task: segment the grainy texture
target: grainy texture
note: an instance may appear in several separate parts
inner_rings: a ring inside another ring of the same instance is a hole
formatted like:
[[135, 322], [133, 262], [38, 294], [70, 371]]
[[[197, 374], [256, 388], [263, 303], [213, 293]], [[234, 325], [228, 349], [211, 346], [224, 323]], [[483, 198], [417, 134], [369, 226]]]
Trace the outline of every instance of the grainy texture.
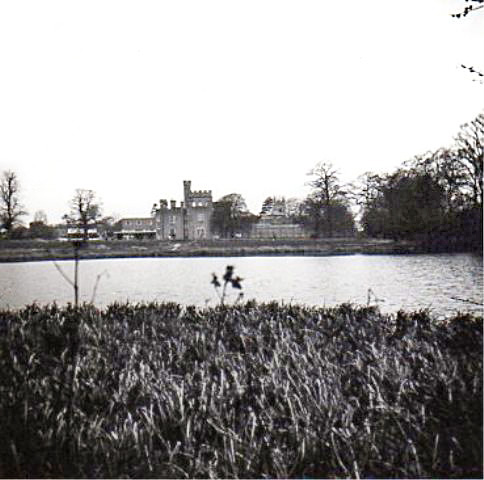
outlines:
[[79, 309], [32, 305], [17, 311], [0, 311], [0, 475], [4, 477], [273, 478], [383, 477], [387, 478], [482, 477], [482, 318], [463, 315], [439, 324], [423, 312], [385, 316], [375, 308], [344, 305], [331, 309], [275, 304], [248, 304], [202, 310], [171, 304], [113, 305], [101, 311], [88, 304]]

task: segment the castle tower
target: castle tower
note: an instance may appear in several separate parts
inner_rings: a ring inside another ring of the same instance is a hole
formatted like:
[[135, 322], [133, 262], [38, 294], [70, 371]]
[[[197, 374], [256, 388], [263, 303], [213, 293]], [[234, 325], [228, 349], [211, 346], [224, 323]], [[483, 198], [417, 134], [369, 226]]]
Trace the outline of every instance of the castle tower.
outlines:
[[193, 240], [211, 238], [210, 222], [213, 211], [212, 194], [211, 190], [207, 190], [191, 191], [191, 181], [185, 180], [183, 183], [183, 200], [178, 207], [173, 199], [170, 203], [165, 199], [160, 199], [159, 204], [159, 209], [155, 208], [155, 220], [157, 227], [157, 238], [164, 240]]

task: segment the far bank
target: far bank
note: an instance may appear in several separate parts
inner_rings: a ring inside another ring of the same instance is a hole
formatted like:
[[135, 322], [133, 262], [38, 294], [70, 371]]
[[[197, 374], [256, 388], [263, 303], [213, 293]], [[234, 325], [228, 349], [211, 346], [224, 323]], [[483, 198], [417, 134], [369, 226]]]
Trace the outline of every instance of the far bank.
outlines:
[[[397, 254], [420, 253], [421, 249], [415, 244], [410, 242], [372, 239], [334, 238], [332, 239], [304, 240], [258, 240], [244, 239], [189, 241], [101, 241], [91, 242], [85, 247], [80, 250], [80, 259], [89, 259], [159, 257], [210, 257], [273, 255], [322, 255], [381, 254]], [[1, 240], [0, 245], [0, 262], [12, 262], [58, 260], [68, 260], [74, 258], [74, 250], [70, 242], [58, 241], [27, 240]]]

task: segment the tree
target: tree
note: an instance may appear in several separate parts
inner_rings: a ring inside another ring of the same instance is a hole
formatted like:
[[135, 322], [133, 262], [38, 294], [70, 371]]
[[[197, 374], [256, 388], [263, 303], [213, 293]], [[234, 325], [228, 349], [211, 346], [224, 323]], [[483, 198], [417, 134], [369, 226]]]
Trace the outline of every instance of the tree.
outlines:
[[101, 209], [99, 201], [96, 199], [96, 195], [94, 191], [85, 189], [77, 189], [75, 194], [70, 203], [70, 213], [63, 216], [63, 218], [68, 224], [76, 227], [82, 232], [83, 242], [88, 239], [88, 233], [90, 228], [96, 225], [97, 220], [101, 217]]
[[431, 237], [435, 238], [440, 237], [445, 227], [446, 205], [446, 192], [438, 176], [433, 174], [432, 169], [425, 163], [428, 158], [424, 161], [426, 167], [422, 168], [422, 158], [415, 159], [416, 164], [411, 168], [401, 168], [390, 175], [377, 176], [371, 174], [366, 176], [367, 183], [363, 193], [367, 195], [362, 202], [362, 212], [361, 223], [366, 234], [373, 237], [380, 236], [386, 238], [416, 240], [428, 242]]
[[359, 176], [356, 182], [351, 184], [350, 189], [349, 196], [358, 206], [367, 207], [373, 204], [379, 196], [381, 179], [378, 175], [371, 172], [366, 172]]
[[341, 203], [334, 203], [330, 208], [332, 213], [333, 223], [332, 227], [333, 229], [333, 233], [339, 236], [350, 237], [354, 236], [356, 231], [355, 219], [353, 214], [351, 210], [347, 204]]
[[112, 239], [114, 236], [116, 231], [120, 231], [121, 227], [120, 220], [118, 215], [114, 214], [114, 215], [107, 216], [102, 218], [97, 222], [98, 232], [103, 238], [108, 239]]
[[[452, 17], [457, 18], [463, 18], [471, 13], [483, 8], [484, 8], [484, 0], [465, 0], [465, 6], [462, 11], [457, 13], [451, 14]], [[468, 66], [461, 63], [461, 67], [466, 70], [467, 70], [476, 77], [472, 81], [478, 81], [482, 84], [483, 82], [484, 74], [480, 71], [476, 69], [472, 66]]]
[[331, 163], [320, 162], [307, 174], [314, 178], [308, 184], [313, 188], [306, 200], [306, 214], [314, 232], [314, 235], [317, 239], [323, 231], [327, 236], [332, 237], [334, 233], [334, 221], [335, 209], [331, 207], [345, 205], [346, 199], [346, 191], [340, 186], [338, 174]]
[[270, 214], [272, 210], [274, 203], [274, 197], [270, 196], [264, 200], [261, 208], [260, 215]]
[[439, 231], [442, 223], [443, 213], [442, 207], [444, 196], [443, 189], [429, 173], [416, 173], [403, 170], [399, 170], [389, 177], [383, 191], [385, 205], [388, 211], [386, 234], [396, 239], [412, 239], [424, 236]]
[[287, 216], [287, 200], [283, 195], [282, 197], [270, 196], [265, 199], [262, 205], [260, 214], [262, 215], [266, 214]]
[[74, 249], [74, 280], [69, 279], [56, 262], [53, 263], [61, 274], [74, 289], [74, 305], [77, 310], [79, 297], [79, 280], [78, 276], [79, 268], [79, 251], [86, 243], [89, 237], [89, 228], [95, 225], [101, 214], [100, 202], [96, 199], [96, 195], [94, 191], [86, 189], [77, 189], [75, 194], [70, 203], [70, 213], [63, 216], [67, 224], [73, 226], [82, 232], [82, 240], [75, 240], [71, 243]]
[[49, 224], [48, 223], [48, 221], [46, 213], [42, 210], [39, 210], [35, 212], [33, 222], [37, 223], [41, 223], [45, 225]]
[[9, 236], [13, 228], [18, 222], [19, 218], [27, 213], [23, 209], [23, 205], [21, 204], [19, 195], [20, 189], [20, 185], [16, 174], [12, 171], [5, 171], [0, 182], [0, 219]]
[[233, 237], [236, 233], [240, 232], [243, 226], [247, 224], [246, 219], [250, 219], [251, 215], [248, 210], [244, 199], [241, 194], [232, 193], [222, 197], [216, 202], [214, 202], [211, 220], [211, 226], [212, 232], [219, 234], [222, 238], [228, 238]]
[[482, 230], [484, 131], [484, 114], [480, 114], [475, 120], [462, 126], [453, 146], [416, 156], [392, 174], [382, 176], [367, 174], [360, 181], [360, 186], [355, 190], [357, 203], [362, 206], [361, 223], [367, 235], [388, 238], [418, 240], [421, 245], [433, 251], [482, 250], [483, 235]]
[[348, 198], [359, 208], [359, 217], [360, 225], [368, 236], [378, 236], [381, 232], [381, 226], [377, 226], [375, 220], [375, 214], [379, 213], [378, 217], [382, 217], [378, 207], [381, 203], [382, 191], [381, 186], [382, 182], [382, 178], [378, 175], [371, 172], [366, 172], [359, 176], [358, 179], [349, 186]]
[[452, 17], [457, 18], [461, 18], [465, 17], [469, 14], [484, 7], [484, 0], [465, 0], [466, 5], [462, 11], [451, 15]]
[[456, 156], [466, 178], [466, 185], [470, 192], [473, 205], [482, 207], [483, 203], [483, 173], [484, 151], [484, 114], [480, 113], [472, 122], [462, 125], [459, 133], [456, 139]]
[[29, 229], [22, 225], [18, 225], [13, 228], [12, 229], [9, 233], [9, 238], [13, 240], [26, 240], [30, 238], [30, 233]]
[[280, 215], [285, 217], [294, 223], [299, 223], [302, 215], [304, 201], [297, 198], [287, 198], [283, 196], [279, 197], [273, 196], [269, 196], [264, 200], [261, 208], [260, 215]]
[[310, 195], [306, 199], [302, 206], [302, 212], [296, 223], [302, 224], [306, 228], [311, 231], [313, 238], [341, 236], [353, 236], [356, 230], [354, 216], [345, 200], [334, 200], [328, 205], [321, 207], [321, 202], [316, 198]]
[[47, 216], [44, 211], [40, 210], [34, 214], [34, 219], [31, 223], [30, 221], [28, 235], [31, 238], [51, 239], [55, 237], [55, 228], [48, 225]]
[[285, 213], [286, 215], [292, 223], [300, 223], [303, 212], [304, 201], [297, 198], [292, 197], [285, 200]]
[[420, 156], [416, 156], [411, 160], [403, 164], [409, 171], [415, 175], [430, 175], [434, 181], [439, 185], [443, 192], [444, 197], [442, 204], [445, 215], [452, 216], [470, 204], [472, 196], [470, 182], [468, 171], [463, 166], [456, 148], [442, 148], [434, 152], [430, 152]]

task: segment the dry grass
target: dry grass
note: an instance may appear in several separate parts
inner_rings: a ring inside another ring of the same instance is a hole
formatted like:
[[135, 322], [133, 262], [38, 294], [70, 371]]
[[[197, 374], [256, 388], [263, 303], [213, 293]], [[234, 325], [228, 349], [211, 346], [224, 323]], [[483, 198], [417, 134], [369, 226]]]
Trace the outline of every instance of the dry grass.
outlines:
[[346, 306], [330, 309], [247, 302], [241, 305], [200, 310], [175, 304], [113, 305], [102, 311], [87, 305], [80, 309], [30, 306], [18, 311], [0, 311], [0, 476], [7, 477], [130, 477], [158, 478], [365, 477], [482, 477], [482, 319], [464, 315], [439, 324], [423, 312], [385, 316], [375, 309]]

